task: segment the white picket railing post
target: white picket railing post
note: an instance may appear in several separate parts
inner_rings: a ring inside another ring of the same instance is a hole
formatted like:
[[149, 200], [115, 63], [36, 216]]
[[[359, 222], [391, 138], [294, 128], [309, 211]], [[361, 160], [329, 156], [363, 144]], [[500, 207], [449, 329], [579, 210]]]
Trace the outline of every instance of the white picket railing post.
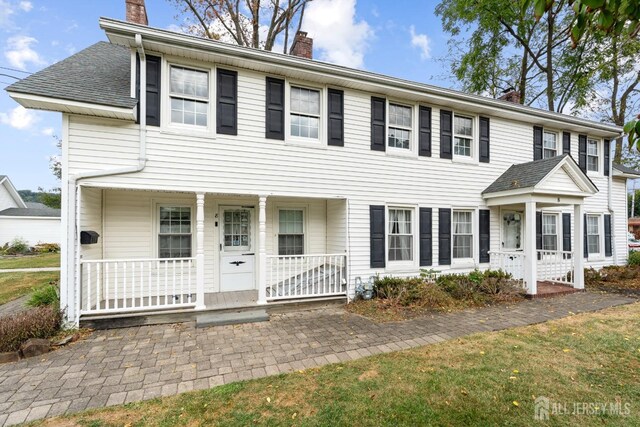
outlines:
[[258, 269], [258, 295], [257, 304], [267, 304], [267, 271], [266, 236], [266, 209], [267, 197], [262, 194], [259, 198], [259, 205], [258, 220], [259, 224], [258, 229], [258, 243], [259, 253], [258, 262], [259, 260]]
[[204, 265], [205, 256], [204, 251], [204, 223], [205, 219], [204, 215], [205, 195], [199, 192], [196, 196], [196, 278], [196, 309], [201, 310], [205, 309], [204, 290], [204, 278], [205, 274]]

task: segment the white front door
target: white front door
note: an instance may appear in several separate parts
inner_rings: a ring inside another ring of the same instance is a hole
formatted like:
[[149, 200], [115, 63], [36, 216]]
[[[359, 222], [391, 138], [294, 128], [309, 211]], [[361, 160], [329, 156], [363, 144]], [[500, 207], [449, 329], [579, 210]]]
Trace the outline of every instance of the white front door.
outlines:
[[256, 245], [254, 237], [255, 233], [254, 220], [254, 208], [250, 207], [230, 206], [225, 206], [220, 209], [219, 221], [220, 225], [220, 258], [221, 292], [236, 291], [256, 289], [255, 278], [255, 254], [254, 249]]
[[520, 212], [506, 211], [503, 212], [502, 235], [502, 240], [501, 245], [503, 251], [519, 251], [523, 250], [522, 231], [523, 218], [524, 214]]

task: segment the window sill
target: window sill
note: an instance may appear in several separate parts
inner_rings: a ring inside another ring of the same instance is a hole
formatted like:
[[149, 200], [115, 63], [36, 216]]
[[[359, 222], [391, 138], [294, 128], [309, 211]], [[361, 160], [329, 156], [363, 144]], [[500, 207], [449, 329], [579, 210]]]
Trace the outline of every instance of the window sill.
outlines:
[[452, 163], [474, 164], [478, 164], [478, 162], [475, 158], [463, 156], [459, 156], [453, 155], [452, 160], [451, 158]]
[[418, 268], [415, 262], [411, 261], [388, 261], [384, 272], [405, 273], [415, 273]]
[[402, 149], [390, 147], [387, 146], [385, 151], [387, 155], [392, 157], [409, 158], [415, 158], [417, 157], [415, 153], [410, 149]]
[[288, 136], [284, 141], [285, 145], [295, 146], [299, 147], [321, 149], [326, 149], [327, 145], [318, 139], [302, 139]]
[[178, 136], [185, 136], [202, 138], [215, 139], [216, 135], [212, 130], [208, 129], [185, 128], [165, 127], [160, 127], [160, 133], [162, 134]]
[[587, 262], [600, 262], [605, 261], [605, 257], [604, 256], [600, 254], [596, 254], [592, 255], [590, 254], [587, 258]]
[[451, 268], [454, 269], [465, 269], [478, 267], [474, 259], [452, 259]]

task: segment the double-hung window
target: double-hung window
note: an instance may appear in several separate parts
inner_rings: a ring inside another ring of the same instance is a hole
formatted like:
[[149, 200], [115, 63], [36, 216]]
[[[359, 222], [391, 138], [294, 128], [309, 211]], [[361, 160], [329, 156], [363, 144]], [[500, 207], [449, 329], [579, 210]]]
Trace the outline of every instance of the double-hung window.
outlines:
[[557, 224], [558, 216], [555, 214], [542, 214], [542, 249], [546, 251], [556, 251], [558, 247]]
[[452, 234], [453, 238], [452, 255], [454, 259], [467, 259], [473, 257], [473, 215], [472, 211], [456, 211], [454, 210], [452, 214]]
[[182, 206], [168, 207], [160, 206], [159, 211], [158, 245], [159, 249], [158, 254], [159, 258], [178, 258], [191, 257], [192, 251], [192, 237], [191, 214], [191, 208]]
[[453, 152], [455, 156], [472, 157], [473, 133], [473, 119], [469, 117], [454, 115], [454, 143]]
[[389, 208], [388, 239], [389, 244], [388, 249], [388, 261], [413, 261], [413, 233], [412, 210], [399, 208]]
[[178, 124], [202, 127], [208, 127], [209, 95], [209, 72], [172, 65], [170, 68], [170, 79], [169, 90], [171, 114], [171, 123]]
[[304, 254], [304, 211], [301, 209], [281, 209], [278, 211], [279, 218], [278, 241], [278, 255], [300, 255]]
[[558, 151], [557, 146], [557, 135], [555, 132], [545, 131], [543, 135], [543, 157], [544, 159], [553, 157], [557, 156]]
[[295, 137], [313, 139], [319, 139], [320, 117], [320, 90], [291, 86], [290, 91], [290, 128], [291, 136]]
[[587, 237], [587, 246], [588, 254], [600, 254], [600, 232], [599, 228], [600, 222], [600, 215], [587, 215], [586, 219]]
[[388, 138], [388, 146], [392, 148], [410, 149], [412, 122], [412, 111], [411, 107], [390, 103], [389, 104], [389, 115]]
[[587, 139], [587, 170], [597, 172], [599, 169], [599, 165], [598, 140], [592, 139]]

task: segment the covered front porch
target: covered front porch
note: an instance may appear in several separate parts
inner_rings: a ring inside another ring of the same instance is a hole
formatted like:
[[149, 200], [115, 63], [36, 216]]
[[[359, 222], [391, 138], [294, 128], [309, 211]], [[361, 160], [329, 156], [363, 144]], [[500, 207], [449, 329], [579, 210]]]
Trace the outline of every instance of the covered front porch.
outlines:
[[564, 285], [576, 289], [584, 289], [584, 259], [582, 255], [585, 240], [584, 199], [599, 191], [569, 155], [561, 156], [512, 166], [482, 193], [487, 204], [500, 218], [499, 245], [493, 245], [490, 255], [491, 268], [503, 270], [511, 274], [514, 279], [520, 280], [528, 295], [537, 295], [539, 284], [548, 288]]
[[93, 187], [85, 186], [78, 190], [79, 209], [77, 214], [78, 254], [76, 261], [78, 291], [76, 305], [81, 318], [100, 316], [131, 316], [140, 314], [191, 311], [221, 310], [295, 302], [347, 298], [347, 201], [342, 198], [286, 197], [271, 195], [234, 195], [215, 193], [193, 193]]

